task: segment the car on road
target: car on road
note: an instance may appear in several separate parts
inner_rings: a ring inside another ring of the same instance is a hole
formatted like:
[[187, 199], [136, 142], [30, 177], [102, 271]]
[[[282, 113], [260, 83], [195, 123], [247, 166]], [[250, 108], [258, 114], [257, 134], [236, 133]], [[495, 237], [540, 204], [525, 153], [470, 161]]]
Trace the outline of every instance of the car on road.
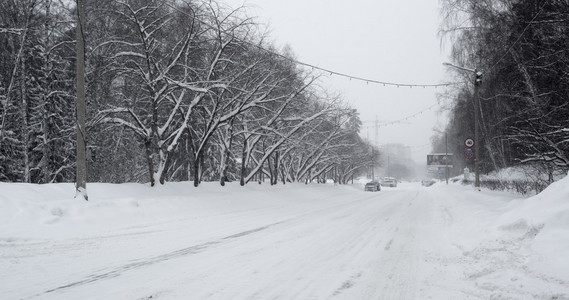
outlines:
[[382, 190], [381, 189], [380, 183], [376, 181], [374, 181], [366, 183], [364, 191], [372, 191], [374, 192]]
[[383, 186], [393, 187], [397, 187], [397, 179], [392, 177], [386, 177], [382, 179], [381, 184]]

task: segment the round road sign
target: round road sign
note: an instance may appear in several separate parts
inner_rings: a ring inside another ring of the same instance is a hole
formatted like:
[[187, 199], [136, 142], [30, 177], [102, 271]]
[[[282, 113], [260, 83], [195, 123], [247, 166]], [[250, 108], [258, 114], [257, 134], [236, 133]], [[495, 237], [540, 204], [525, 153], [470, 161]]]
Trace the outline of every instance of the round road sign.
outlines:
[[467, 138], [464, 143], [466, 147], [470, 148], [470, 147], [474, 146], [474, 139], [470, 138]]

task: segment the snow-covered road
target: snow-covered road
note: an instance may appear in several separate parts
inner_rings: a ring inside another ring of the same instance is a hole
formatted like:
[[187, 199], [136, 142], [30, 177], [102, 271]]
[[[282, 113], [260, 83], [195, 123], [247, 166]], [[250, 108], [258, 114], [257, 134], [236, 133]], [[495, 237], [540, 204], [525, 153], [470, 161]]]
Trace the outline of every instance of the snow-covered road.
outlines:
[[[379, 193], [364, 192], [354, 187], [312, 186], [279, 187], [269, 191], [258, 187], [245, 193], [236, 188], [232, 193], [204, 193], [201, 200], [190, 201], [181, 198], [170, 202], [165, 198], [152, 203], [142, 200], [122, 199], [129, 205], [117, 207], [123, 211], [99, 220], [61, 205], [49, 208], [50, 213], [61, 216], [38, 226], [37, 236], [26, 237], [25, 232], [8, 240], [3, 233], [0, 245], [0, 291], [3, 299], [466, 299], [534, 299], [569, 299], [569, 283], [566, 279], [545, 274], [528, 267], [529, 244], [541, 229], [522, 222], [513, 224], [495, 236], [488, 237], [494, 220], [507, 209], [514, 196], [484, 194], [458, 186], [437, 185], [428, 189], [416, 183], [406, 183], [397, 188], [385, 188]], [[92, 222], [108, 222], [98, 226]]]

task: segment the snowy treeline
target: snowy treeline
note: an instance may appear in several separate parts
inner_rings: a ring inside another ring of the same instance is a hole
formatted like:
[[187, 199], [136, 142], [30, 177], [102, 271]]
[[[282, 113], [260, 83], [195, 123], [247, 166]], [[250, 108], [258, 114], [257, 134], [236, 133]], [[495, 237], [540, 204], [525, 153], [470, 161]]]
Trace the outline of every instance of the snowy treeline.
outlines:
[[[532, 164], [545, 174], [551, 174], [555, 171], [566, 171], [569, 167], [569, 50], [569, 4], [562, 0], [494, 0], [490, 1], [468, 0], [443, 0], [443, 34], [451, 39], [453, 64], [477, 70], [483, 73], [480, 88], [480, 107], [481, 151], [480, 155], [483, 173], [518, 164]], [[464, 139], [474, 135], [474, 73], [465, 71], [448, 69], [467, 83], [448, 94], [452, 101], [451, 118], [447, 128], [449, 143], [455, 153], [455, 157], [464, 157]], [[444, 135], [440, 135], [437, 143], [439, 148], [444, 147]]]
[[[288, 59], [292, 54], [286, 50], [282, 54], [266, 41], [267, 37], [243, 9], [233, 10], [213, 1], [98, 0], [85, 2], [86, 23], [88, 180], [107, 182], [152, 182], [192, 180], [196, 186], [202, 181], [220, 180], [222, 186], [226, 180], [240, 180], [243, 185], [252, 180], [268, 180], [272, 183], [330, 178], [342, 183], [363, 169], [371, 159], [372, 149], [362, 141], [358, 134], [361, 124], [357, 111], [342, 104], [338, 96], [331, 96], [316, 87], [317, 78], [301, 69]], [[72, 2], [47, 0], [23, 0], [0, 2], [0, 177], [0, 181], [41, 183], [71, 181], [75, 180], [75, 8]]]

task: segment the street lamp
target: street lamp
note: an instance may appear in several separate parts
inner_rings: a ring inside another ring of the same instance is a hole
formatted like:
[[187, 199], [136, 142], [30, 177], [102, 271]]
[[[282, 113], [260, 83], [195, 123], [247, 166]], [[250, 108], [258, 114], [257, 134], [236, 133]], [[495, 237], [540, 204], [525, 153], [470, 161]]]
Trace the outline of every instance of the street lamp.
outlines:
[[471, 69], [454, 65], [450, 63], [444, 62], [443, 65], [450, 67], [456, 68], [456, 69], [473, 73], [475, 75], [474, 82], [474, 105], [475, 133], [475, 151], [474, 155], [475, 171], [475, 187], [480, 187], [479, 170], [480, 141], [479, 135], [479, 115], [480, 111], [479, 96], [479, 87], [482, 82], [482, 73], [476, 69]]

